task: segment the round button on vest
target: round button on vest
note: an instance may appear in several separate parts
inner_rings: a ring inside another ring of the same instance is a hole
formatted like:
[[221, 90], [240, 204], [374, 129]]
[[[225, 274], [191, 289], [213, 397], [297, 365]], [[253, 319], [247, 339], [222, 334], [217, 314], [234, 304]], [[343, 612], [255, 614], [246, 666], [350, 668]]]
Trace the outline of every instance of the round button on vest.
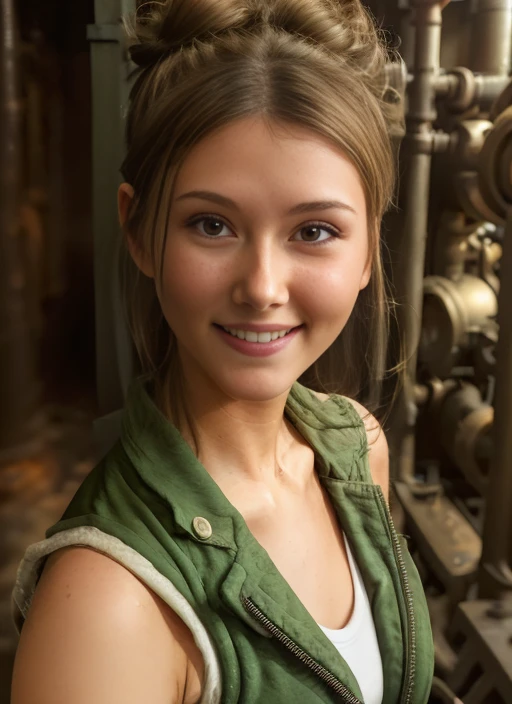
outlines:
[[201, 539], [205, 540], [211, 537], [213, 531], [211, 525], [208, 520], [202, 517], [195, 517], [193, 520], [193, 528], [196, 535]]

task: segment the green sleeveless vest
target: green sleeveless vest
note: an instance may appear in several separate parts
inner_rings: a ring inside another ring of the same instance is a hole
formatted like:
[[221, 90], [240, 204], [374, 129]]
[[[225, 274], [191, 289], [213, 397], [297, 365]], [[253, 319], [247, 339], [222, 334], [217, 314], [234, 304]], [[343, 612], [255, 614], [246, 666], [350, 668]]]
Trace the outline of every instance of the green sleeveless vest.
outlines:
[[[30, 547], [21, 563], [13, 596], [14, 618], [20, 630], [47, 554], [66, 545], [86, 545], [111, 556], [132, 571], [166, 601], [189, 626], [206, 662], [203, 704], [334, 703], [358, 704], [364, 700], [354, 675], [248, 529], [246, 523], [194, 455], [182, 436], [159, 412], [141, 381], [136, 381], [130, 389], [124, 415], [121, 439], [83, 482], [60, 521], [46, 532], [47, 539]], [[434, 659], [429, 615], [420, 579], [404, 538], [396, 533], [382, 490], [372, 480], [368, 463], [368, 449], [364, 425], [349, 400], [336, 395], [323, 402], [297, 382], [291, 389], [285, 409], [286, 417], [314, 449], [319, 479], [327, 491], [362, 575], [371, 605], [383, 664], [384, 684], [383, 704], [427, 704], [432, 680]]]

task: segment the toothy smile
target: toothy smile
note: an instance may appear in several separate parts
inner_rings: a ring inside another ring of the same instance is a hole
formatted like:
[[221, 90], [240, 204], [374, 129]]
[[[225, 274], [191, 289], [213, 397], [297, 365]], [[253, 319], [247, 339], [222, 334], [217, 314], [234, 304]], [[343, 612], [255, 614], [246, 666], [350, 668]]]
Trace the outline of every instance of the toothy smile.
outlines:
[[221, 326], [224, 330], [233, 336], [246, 341], [251, 342], [266, 343], [283, 337], [290, 332], [294, 328], [286, 329], [288, 330], [256, 332], [243, 330], [240, 329], [228, 328]]

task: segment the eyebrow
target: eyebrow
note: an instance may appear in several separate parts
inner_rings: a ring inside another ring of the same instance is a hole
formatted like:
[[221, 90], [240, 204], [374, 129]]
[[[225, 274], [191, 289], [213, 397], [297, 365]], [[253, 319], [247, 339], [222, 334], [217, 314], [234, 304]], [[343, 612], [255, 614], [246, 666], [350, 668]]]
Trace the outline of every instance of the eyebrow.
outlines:
[[[357, 214], [353, 207], [341, 201], [335, 200], [322, 200], [320, 201], [315, 201], [299, 203], [288, 211], [288, 215], [294, 215], [312, 211], [317, 211], [333, 209], [339, 209], [351, 212]], [[211, 191], [191, 191], [178, 196], [177, 201], [188, 199], [199, 199], [206, 200], [240, 211], [238, 205], [232, 200], [226, 197]]]

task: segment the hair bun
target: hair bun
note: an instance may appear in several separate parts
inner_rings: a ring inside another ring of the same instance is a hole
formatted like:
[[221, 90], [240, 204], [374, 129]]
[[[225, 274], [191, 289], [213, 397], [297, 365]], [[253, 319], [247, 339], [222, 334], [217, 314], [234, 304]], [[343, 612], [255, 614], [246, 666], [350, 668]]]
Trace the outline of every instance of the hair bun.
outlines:
[[138, 65], [144, 67], [155, 63], [164, 56], [177, 51], [197, 40], [205, 40], [228, 30], [241, 29], [247, 25], [249, 10], [246, 3], [236, 0], [165, 0], [161, 2], [146, 2], [138, 10], [133, 21], [127, 25], [128, 36], [133, 40], [130, 48], [131, 59]]
[[330, 53], [350, 62], [366, 75], [374, 76], [383, 70], [384, 54], [374, 22], [359, 0], [164, 0], [160, 2], [147, 2], [140, 7], [132, 24], [128, 26], [128, 32], [133, 41], [130, 47], [131, 58], [138, 65], [144, 67], [155, 63], [163, 57], [178, 51], [196, 41], [204, 41], [229, 31], [256, 32], [265, 28], [286, 32], [313, 42]]

